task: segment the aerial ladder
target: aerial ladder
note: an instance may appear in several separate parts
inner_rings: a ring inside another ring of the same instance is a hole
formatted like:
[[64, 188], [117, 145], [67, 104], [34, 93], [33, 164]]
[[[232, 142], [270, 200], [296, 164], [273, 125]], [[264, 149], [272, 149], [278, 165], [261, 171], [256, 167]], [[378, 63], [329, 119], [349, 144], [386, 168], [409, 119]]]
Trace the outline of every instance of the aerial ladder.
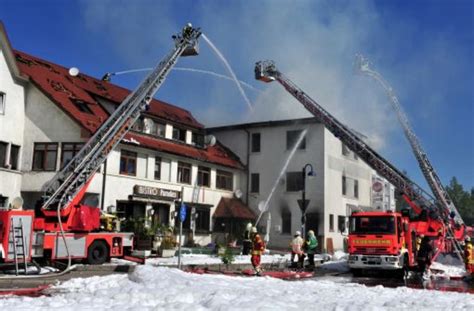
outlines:
[[278, 71], [273, 61], [261, 61], [256, 63], [255, 72], [256, 79], [266, 82], [277, 81], [330, 131], [335, 136], [341, 140], [345, 145], [355, 153], [364, 161], [399, 190], [412, 203], [416, 202], [413, 207], [418, 210], [415, 212], [421, 212], [420, 206], [434, 211], [435, 205], [432, 197], [415, 183], [410, 180], [401, 172], [364, 142], [360, 137], [336, 119], [288, 78]]
[[[20, 211], [12, 210], [0, 211], [0, 263], [9, 263], [14, 262], [18, 266], [18, 256], [22, 256], [22, 262], [28, 261], [47, 250], [52, 253], [53, 259], [68, 259], [68, 270], [71, 265], [72, 251], [75, 258], [86, 258], [98, 262], [94, 256], [108, 250], [110, 254], [104, 257], [123, 255], [125, 243], [130, 246], [132, 237], [117, 233], [97, 232], [100, 226], [98, 209], [83, 204], [83, 198], [94, 175], [113, 149], [118, 145], [131, 128], [142, 112], [147, 110], [152, 99], [177, 61], [180, 56], [192, 56], [198, 54], [198, 39], [201, 34], [200, 29], [187, 24], [180, 33], [173, 36], [174, 47], [170, 53], [161, 60], [153, 70], [139, 85], [133, 92], [129, 94], [110, 116], [97, 130], [71, 161], [48, 182], [42, 188], [44, 195], [34, 214], [31, 210]], [[26, 242], [20, 243], [21, 239], [13, 234], [7, 234], [10, 229], [19, 224], [23, 223], [24, 230], [21, 234], [27, 237]], [[85, 241], [82, 247], [69, 248], [67, 239], [71, 241]], [[18, 246], [24, 247], [27, 243], [27, 252], [17, 253]], [[62, 237], [62, 243], [58, 240]]]
[[[454, 203], [445, 189], [438, 176], [435, 170], [431, 164], [426, 153], [423, 149], [409, 122], [408, 118], [401, 105], [393, 89], [385, 80], [380, 73], [370, 68], [368, 59], [359, 54], [356, 58], [356, 68], [360, 72], [369, 76], [378, 81], [386, 92], [390, 102], [397, 115], [398, 120], [402, 127], [405, 135], [409, 142], [421, 170], [432, 192], [436, 199], [436, 203], [441, 215], [447, 220], [450, 218], [454, 219], [453, 225], [458, 226], [465, 226], [464, 222]], [[456, 241], [463, 237], [458, 237], [458, 239], [453, 239], [454, 244], [458, 252], [462, 253], [460, 244]], [[450, 235], [454, 234], [450, 225], [449, 227]]]
[[[255, 79], [265, 82], [277, 81], [312, 114], [337, 138], [379, 174], [398, 189], [417, 217], [410, 221], [411, 217], [396, 216], [397, 220], [403, 218], [403, 224], [398, 227], [399, 235], [403, 234], [407, 236], [403, 241], [399, 240], [396, 245], [398, 250], [403, 251], [410, 247], [409, 262], [411, 266], [416, 265], [415, 237], [426, 233], [440, 242], [439, 250], [446, 249], [446, 241], [454, 238], [454, 234], [447, 216], [440, 213], [437, 202], [432, 196], [411, 180], [364, 142], [361, 138], [340, 122], [295, 84], [277, 69], [273, 61], [257, 61], [255, 68]], [[373, 241], [392, 243], [388, 240], [380, 239], [375, 236]], [[396, 267], [399, 268], [404, 265], [403, 261], [409, 260], [404, 258], [400, 263], [396, 262]], [[378, 251], [372, 247], [371, 251]], [[457, 255], [462, 255], [457, 250]], [[395, 255], [391, 259], [397, 259]]]
[[73, 199], [76, 201], [81, 199], [78, 195], [90, 182], [91, 178], [113, 149], [117, 146], [139, 117], [142, 111], [147, 110], [148, 106], [154, 95], [162, 85], [166, 77], [174, 66], [180, 56], [197, 55], [197, 40], [201, 33], [199, 29], [194, 28], [189, 23], [181, 33], [173, 36], [175, 47], [140, 84], [137, 89], [130, 93], [111, 115], [94, 134], [72, 160], [48, 182], [43, 187], [45, 200], [42, 207], [46, 211], [58, 206], [61, 210], [67, 209]]

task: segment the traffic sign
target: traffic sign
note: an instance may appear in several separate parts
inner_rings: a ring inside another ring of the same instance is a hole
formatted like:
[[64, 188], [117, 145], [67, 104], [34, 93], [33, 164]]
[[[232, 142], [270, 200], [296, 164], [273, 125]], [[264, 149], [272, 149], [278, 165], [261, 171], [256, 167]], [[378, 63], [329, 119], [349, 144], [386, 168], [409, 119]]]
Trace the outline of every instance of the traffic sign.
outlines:
[[181, 205], [179, 213], [179, 217], [181, 222], [184, 222], [186, 218], [187, 210], [186, 205], [183, 203], [181, 203]]
[[299, 206], [303, 213], [304, 212], [305, 212], [310, 201], [309, 199], [304, 200], [304, 201], [300, 199], [297, 200]]

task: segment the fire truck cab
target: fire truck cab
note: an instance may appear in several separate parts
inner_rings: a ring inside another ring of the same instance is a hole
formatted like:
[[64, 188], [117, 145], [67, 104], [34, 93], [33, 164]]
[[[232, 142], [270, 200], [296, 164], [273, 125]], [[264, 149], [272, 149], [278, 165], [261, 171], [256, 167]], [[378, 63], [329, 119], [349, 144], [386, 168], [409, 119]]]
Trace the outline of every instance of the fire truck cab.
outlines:
[[403, 268], [406, 260], [408, 260], [406, 244], [406, 238], [407, 222], [400, 212], [371, 212], [355, 212], [349, 219], [349, 232], [348, 243], [349, 253], [348, 264], [351, 269], [373, 269], [394, 270]]

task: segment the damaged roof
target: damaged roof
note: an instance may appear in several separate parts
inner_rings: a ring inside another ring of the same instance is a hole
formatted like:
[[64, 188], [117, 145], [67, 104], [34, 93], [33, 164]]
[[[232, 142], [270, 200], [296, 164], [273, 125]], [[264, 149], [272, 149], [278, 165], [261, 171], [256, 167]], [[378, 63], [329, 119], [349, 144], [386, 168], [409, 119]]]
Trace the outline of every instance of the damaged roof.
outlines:
[[[107, 110], [99, 103], [99, 99], [104, 99], [113, 104], [119, 105], [132, 91], [108, 82], [103, 81], [81, 73], [76, 76], [70, 76], [68, 68], [52, 63], [17, 50], [13, 50], [19, 70], [24, 75], [53, 102], [57, 105], [76, 123], [92, 135], [109, 116]], [[142, 147], [174, 154], [203, 161], [239, 169], [244, 168], [237, 156], [219, 143], [203, 149], [188, 145], [178, 143], [170, 140], [129, 132], [125, 138], [124, 143], [137, 142]], [[147, 114], [190, 128], [203, 131], [204, 126], [196, 120], [189, 111], [158, 100], [152, 99]]]

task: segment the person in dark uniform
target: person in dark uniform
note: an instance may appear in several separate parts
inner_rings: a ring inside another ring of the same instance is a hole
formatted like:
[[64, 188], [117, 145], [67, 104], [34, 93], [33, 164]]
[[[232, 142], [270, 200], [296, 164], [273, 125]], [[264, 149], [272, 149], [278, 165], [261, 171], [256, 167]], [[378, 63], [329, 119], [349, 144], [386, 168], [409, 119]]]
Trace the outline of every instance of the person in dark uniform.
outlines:
[[249, 255], [252, 247], [251, 232], [252, 228], [252, 224], [250, 223], [248, 223], [244, 232], [243, 239], [243, 245], [242, 254], [245, 255]]
[[430, 240], [428, 236], [424, 236], [421, 241], [419, 249], [417, 255], [417, 261], [419, 269], [420, 272], [425, 273], [429, 269], [433, 255], [433, 247]]

